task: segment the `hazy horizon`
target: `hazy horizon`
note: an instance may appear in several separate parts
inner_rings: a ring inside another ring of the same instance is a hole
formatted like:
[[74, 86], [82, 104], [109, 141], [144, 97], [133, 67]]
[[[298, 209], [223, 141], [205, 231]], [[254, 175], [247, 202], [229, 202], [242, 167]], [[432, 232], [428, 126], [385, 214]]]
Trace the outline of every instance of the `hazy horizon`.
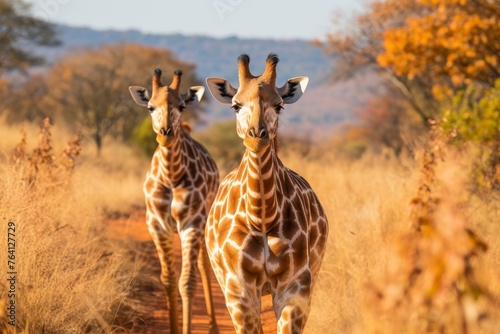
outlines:
[[93, 0], [24, 0], [32, 6], [32, 13], [36, 16], [52, 23], [80, 27], [85, 27], [97, 30], [136, 30], [146, 34], [178, 34], [207, 36], [217, 38], [237, 37], [241, 38], [298, 39], [321, 39], [333, 29], [333, 20], [336, 15], [348, 17], [355, 11], [363, 10], [364, 0], [358, 0], [350, 2], [335, 0], [328, 3], [318, 0], [313, 0], [306, 3], [301, 1], [288, 2], [284, 8], [283, 3], [260, 0], [247, 1], [243, 0], [224, 0], [177, 2], [168, 2], [151, 1], [139, 3], [131, 0], [109, 0], [105, 1]]

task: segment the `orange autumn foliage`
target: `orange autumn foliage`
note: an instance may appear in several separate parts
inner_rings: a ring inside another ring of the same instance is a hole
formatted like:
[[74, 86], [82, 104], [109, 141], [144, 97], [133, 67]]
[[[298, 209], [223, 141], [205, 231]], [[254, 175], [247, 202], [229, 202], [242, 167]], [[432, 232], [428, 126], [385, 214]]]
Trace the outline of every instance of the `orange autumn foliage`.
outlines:
[[412, 15], [407, 17], [402, 26], [385, 30], [383, 34], [383, 41], [384, 51], [378, 55], [377, 60], [378, 64], [410, 79], [423, 75], [431, 79], [432, 91], [438, 98], [452, 94], [470, 84], [477, 81], [492, 88], [496, 78], [500, 75], [500, 10], [499, 1], [479, 0], [474, 1], [462, 0], [416, 0], [418, 8]]
[[388, 90], [395, 88], [406, 102], [408, 107], [418, 115], [424, 125], [428, 120], [439, 115], [443, 99], [455, 94], [470, 84], [474, 83], [493, 88], [496, 77], [500, 77], [500, 0], [372, 0], [368, 2], [366, 11], [338, 24], [339, 29], [327, 35], [327, 43], [321, 43], [326, 53], [334, 57], [335, 65], [334, 79], [344, 79], [353, 77], [360, 73], [373, 72], [379, 74]]

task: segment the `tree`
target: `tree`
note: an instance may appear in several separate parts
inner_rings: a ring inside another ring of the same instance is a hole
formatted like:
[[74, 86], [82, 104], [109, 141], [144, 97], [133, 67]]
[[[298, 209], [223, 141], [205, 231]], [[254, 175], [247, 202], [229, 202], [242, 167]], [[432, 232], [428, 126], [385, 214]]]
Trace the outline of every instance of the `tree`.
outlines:
[[495, 81], [500, 75], [500, 1], [482, 0], [419, 0], [419, 11], [406, 18], [404, 25], [386, 30], [383, 35], [384, 50], [377, 58], [378, 63], [399, 75], [403, 75], [411, 80], [420, 76], [424, 76], [430, 80], [429, 84], [432, 88], [435, 95], [452, 95], [465, 88], [468, 84], [479, 83], [488, 87], [493, 87]]
[[4, 115], [6, 120], [10, 123], [22, 122], [27, 121], [34, 123], [40, 123], [47, 117], [53, 117], [54, 115], [49, 104], [47, 103], [48, 91], [44, 76], [40, 74], [32, 74], [28, 76], [20, 76], [10, 77], [4, 81], [4, 87], [0, 87], [0, 112]]
[[21, 0], [0, 0], [0, 76], [3, 72], [17, 69], [24, 70], [29, 66], [43, 63], [43, 58], [33, 54], [22, 44], [34, 43], [33, 44], [49, 46], [59, 44], [55, 37], [55, 33], [50, 24], [32, 16], [29, 11], [30, 6]]
[[329, 34], [326, 42], [323, 46], [326, 52], [335, 57], [336, 66], [339, 70], [335, 74], [335, 80], [348, 78], [364, 71], [373, 71], [385, 78], [387, 84], [397, 88], [408, 104], [419, 116], [423, 124], [428, 124], [427, 120], [438, 115], [441, 107], [441, 99], [462, 89], [464, 85], [473, 82], [481, 82], [490, 86], [498, 74], [498, 61], [500, 32], [498, 0], [373, 0], [369, 6], [369, 10], [353, 19], [354, 24], [352, 30], [342, 30]]
[[333, 57], [335, 71], [333, 77], [334, 82], [345, 80], [366, 72], [374, 72], [384, 79], [384, 84], [388, 87], [387, 91], [394, 92], [393, 87], [399, 92], [399, 97], [406, 100], [409, 107], [418, 114], [423, 124], [427, 124], [427, 119], [437, 113], [438, 109], [433, 102], [430, 91], [426, 89], [425, 82], [418, 80], [410, 80], [403, 75], [399, 75], [390, 69], [382, 66], [378, 63], [377, 58], [384, 50], [384, 32], [404, 25], [405, 19], [418, 9], [415, 1], [409, 0], [394, 1], [374, 0], [369, 3], [367, 11], [350, 19], [348, 24], [339, 25], [343, 27], [327, 35], [326, 43], [316, 42], [323, 47], [325, 52]]
[[[123, 140], [129, 139], [133, 133], [133, 129], [141, 124], [144, 118], [149, 117], [147, 113], [137, 109], [128, 92], [128, 86], [135, 85], [150, 86], [152, 73], [156, 67], [160, 67], [167, 78], [178, 68], [184, 71], [180, 90], [184, 90], [193, 85], [199, 85], [200, 81], [196, 77], [194, 71], [195, 66], [176, 59], [168, 50], [129, 44], [103, 46], [97, 49], [80, 50], [67, 56], [50, 69], [46, 79], [52, 108], [59, 110], [69, 122], [83, 128], [86, 134], [92, 137], [99, 154], [103, 144], [103, 139], [110, 134]], [[188, 114], [188, 118], [196, 119], [196, 113]]]
[[478, 84], [472, 84], [455, 95], [448, 106], [444, 108], [441, 114], [441, 126], [450, 137], [452, 143], [460, 145], [466, 143], [477, 143], [479, 150], [478, 157], [474, 158], [475, 164], [473, 172], [473, 178], [477, 187], [481, 190], [487, 193], [491, 190], [500, 190], [500, 78], [496, 80], [494, 87], [486, 88], [482, 85]]
[[358, 116], [361, 122], [361, 126], [364, 131], [361, 136], [366, 142], [370, 144], [371, 148], [378, 149], [382, 146], [392, 150], [397, 157], [405, 150], [409, 152], [412, 148], [411, 145], [417, 131], [423, 129], [415, 129], [415, 123], [400, 100], [389, 94], [376, 96], [369, 100], [362, 108], [357, 111]]

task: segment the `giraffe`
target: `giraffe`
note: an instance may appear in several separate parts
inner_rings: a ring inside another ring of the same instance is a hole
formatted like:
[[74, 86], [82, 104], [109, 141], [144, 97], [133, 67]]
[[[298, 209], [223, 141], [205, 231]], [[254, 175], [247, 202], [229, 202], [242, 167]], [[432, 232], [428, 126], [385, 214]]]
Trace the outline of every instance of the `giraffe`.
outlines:
[[[146, 222], [157, 250], [161, 266], [161, 281], [166, 290], [171, 333], [180, 333], [177, 314], [177, 291], [181, 294], [183, 319], [182, 332], [186, 334], [191, 332], [192, 308], [196, 285], [196, 265], [201, 276], [209, 322], [209, 333], [219, 333], [215, 317], [209, 275], [211, 270], [204, 241], [206, 218], [216, 193], [219, 182], [219, 174], [215, 163], [205, 148], [191, 137], [181, 120], [182, 112], [187, 105], [197, 104], [203, 98], [204, 86], [191, 86], [186, 93], [180, 93], [181, 70], [174, 71], [173, 80], [169, 86], [163, 85], [161, 81], [162, 70], [156, 68], [152, 80], [152, 93], [151, 97], [146, 87], [130, 86], [129, 90], [135, 102], [141, 106], [148, 108], [151, 114], [153, 128], [159, 145], [153, 155], [150, 167], [147, 173], [143, 188], [147, 210], [146, 215]], [[177, 289], [177, 274], [174, 268], [173, 235], [177, 231], [181, 241], [182, 267]]]
[[305, 179], [286, 167], [277, 156], [277, 139], [278, 117], [284, 105], [296, 102], [304, 92], [309, 79], [305, 77], [290, 78], [281, 89], [276, 87], [276, 66], [279, 60], [276, 54], [268, 54], [264, 74], [254, 77], [249, 70], [250, 57], [245, 54], [238, 57], [239, 88], [234, 88], [227, 80], [218, 78], [207, 78], [207, 85], [214, 98], [223, 104], [230, 104], [236, 114], [237, 135], [241, 138], [246, 149], [240, 165], [226, 176], [221, 183], [207, 220], [206, 231], [207, 251], [218, 282], [224, 294], [226, 303], [237, 333], [262, 333], [260, 314], [262, 296], [271, 293], [279, 333], [301, 333], [306, 323], [310, 308], [312, 292], [324, 256], [329, 229], [326, 215], [317, 197]]

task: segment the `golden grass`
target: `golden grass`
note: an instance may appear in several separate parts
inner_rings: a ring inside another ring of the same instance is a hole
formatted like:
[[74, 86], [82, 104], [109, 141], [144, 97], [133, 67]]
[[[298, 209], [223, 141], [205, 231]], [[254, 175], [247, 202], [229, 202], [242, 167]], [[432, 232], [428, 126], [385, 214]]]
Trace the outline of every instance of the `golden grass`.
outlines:
[[[304, 164], [305, 158], [288, 153], [282, 155], [285, 164], [305, 177], [315, 190], [327, 212], [330, 224], [329, 242], [320, 277], [315, 288], [311, 313], [306, 328], [306, 333], [433, 333], [433, 330], [421, 331], [421, 323], [411, 321], [421, 316], [422, 308], [407, 306], [404, 313], [398, 313], [396, 308], [383, 309], [383, 302], [377, 300], [375, 287], [386, 289], [395, 269], [397, 274], [404, 271], [405, 259], [398, 253], [401, 248], [412, 248], [411, 244], [400, 244], [411, 229], [410, 203], [417, 193], [421, 166], [412, 159], [397, 159], [388, 155], [365, 154], [361, 159], [354, 161], [336, 160], [334, 153], [326, 152], [318, 159], [309, 160]], [[476, 329], [471, 325], [466, 333], [494, 333], [500, 324], [499, 310], [500, 282], [499, 268], [500, 264], [500, 204], [498, 200], [484, 200], [469, 193], [465, 185], [460, 183], [464, 170], [473, 163], [465, 153], [448, 164], [440, 163], [437, 176], [443, 186], [435, 190], [443, 199], [443, 208], [439, 213], [439, 219], [448, 228], [458, 220], [477, 234], [489, 247], [488, 251], [471, 260], [475, 281], [487, 290], [472, 302], [477, 313], [475, 318]], [[454, 310], [451, 306], [442, 310], [443, 324], [442, 333], [460, 333], [457, 329], [457, 305]], [[445, 257], [445, 267], [452, 267], [452, 255]], [[456, 246], [451, 243], [444, 246], [451, 254]], [[439, 299], [443, 296], [435, 293], [434, 298]]]
[[283, 159], [285, 164], [306, 178], [320, 199], [329, 219], [330, 229], [328, 246], [319, 280], [315, 288], [311, 313], [306, 328], [308, 333], [363, 333], [361, 310], [363, 306], [365, 294], [365, 286], [369, 283], [370, 277], [378, 273], [384, 265], [388, 250], [385, 244], [406, 226], [401, 224], [407, 214], [406, 206], [411, 196], [412, 175], [410, 170], [401, 166], [395, 159], [387, 160], [374, 156], [365, 156], [359, 161], [336, 161], [332, 154], [328, 154], [320, 160], [308, 162], [305, 166], [300, 158], [288, 155]]
[[[125, 147], [116, 147], [102, 154], [110, 153], [106, 159], [96, 159], [84, 146], [84, 153], [66, 183], [53, 177], [37, 177], [34, 181], [25, 177], [32, 167], [28, 161], [22, 161], [15, 164], [9, 163], [7, 157], [20, 139], [19, 132], [2, 125], [0, 131], [8, 136], [2, 142], [0, 162], [0, 199], [2, 235], [7, 232], [7, 225], [10, 220], [16, 224], [17, 320], [17, 332], [36, 333], [110, 333], [133, 322], [133, 305], [128, 305], [126, 299], [131, 283], [137, 272], [137, 265], [130, 253], [130, 249], [117, 242], [107, 239], [104, 230], [105, 212], [129, 212], [133, 207], [142, 206], [142, 177], [136, 167], [144, 162], [134, 157], [132, 150]], [[2, 284], [0, 288], [0, 332], [16, 333], [13, 327], [5, 323], [7, 319], [4, 306], [7, 302], [6, 286]], [[53, 129], [54, 154], [58, 154], [72, 136]], [[36, 145], [39, 129], [29, 126], [25, 126], [28, 144], [26, 151], [29, 156]], [[5, 244], [1, 242], [0, 263], [6, 266], [7, 254]], [[17, 133], [17, 142], [12, 138]]]
[[[132, 149], [114, 142], [106, 142], [99, 159], [89, 142], [83, 141], [83, 150], [67, 186], [55, 187], [44, 179], [34, 187], [23, 180], [27, 166], [22, 164], [15, 167], [7, 162], [7, 157], [20, 140], [19, 127], [9, 128], [0, 124], [0, 208], [1, 228], [5, 229], [7, 221], [15, 221], [18, 228], [17, 242], [18, 276], [18, 333], [46, 333], [77, 332], [103, 333], [127, 329], [126, 321], [134, 321], [134, 311], [141, 305], [129, 305], [126, 296], [140, 266], [130, 253], [135, 245], [126, 245], [107, 239], [104, 232], [104, 222], [110, 214], [128, 213], [143, 205], [142, 182], [150, 160], [139, 158]], [[401, 242], [412, 228], [410, 203], [415, 197], [421, 181], [421, 165], [412, 158], [395, 158], [389, 154], [377, 155], [368, 153], [358, 160], [341, 159], [332, 151], [316, 152], [307, 158], [285, 150], [280, 155], [287, 166], [304, 176], [315, 190], [327, 212], [330, 224], [329, 244], [320, 276], [315, 289], [311, 313], [306, 328], [306, 333], [421, 333], [420, 322], [411, 322], [426, 313], [408, 304], [399, 312], [390, 307], [386, 309], [374, 293], [388, 287], [393, 273], [404, 272], [405, 259], [401, 257], [401, 248], [412, 246]], [[474, 161], [465, 153], [449, 155], [445, 163], [439, 162], [436, 174], [440, 186], [435, 188], [435, 193], [444, 203], [437, 212], [436, 220], [448, 224], [456, 221], [475, 232], [488, 246], [488, 250], [469, 260], [475, 283], [484, 289], [472, 302], [477, 333], [494, 333], [500, 326], [500, 201], [493, 197], [487, 199], [474, 195], [461, 180]], [[449, 302], [440, 315], [444, 324], [443, 333], [454, 333], [460, 306]], [[52, 129], [54, 152], [60, 153], [74, 134], [67, 133], [56, 124]], [[13, 331], [5, 322], [5, 286], [0, 284], [0, 332]], [[39, 127], [26, 125], [28, 154], [36, 145]], [[0, 263], [6, 263], [6, 251], [0, 251]], [[435, 295], [438, 305], [444, 295]], [[454, 252], [455, 246], [447, 246], [446, 251]], [[467, 333], [475, 333], [472, 327]]]

